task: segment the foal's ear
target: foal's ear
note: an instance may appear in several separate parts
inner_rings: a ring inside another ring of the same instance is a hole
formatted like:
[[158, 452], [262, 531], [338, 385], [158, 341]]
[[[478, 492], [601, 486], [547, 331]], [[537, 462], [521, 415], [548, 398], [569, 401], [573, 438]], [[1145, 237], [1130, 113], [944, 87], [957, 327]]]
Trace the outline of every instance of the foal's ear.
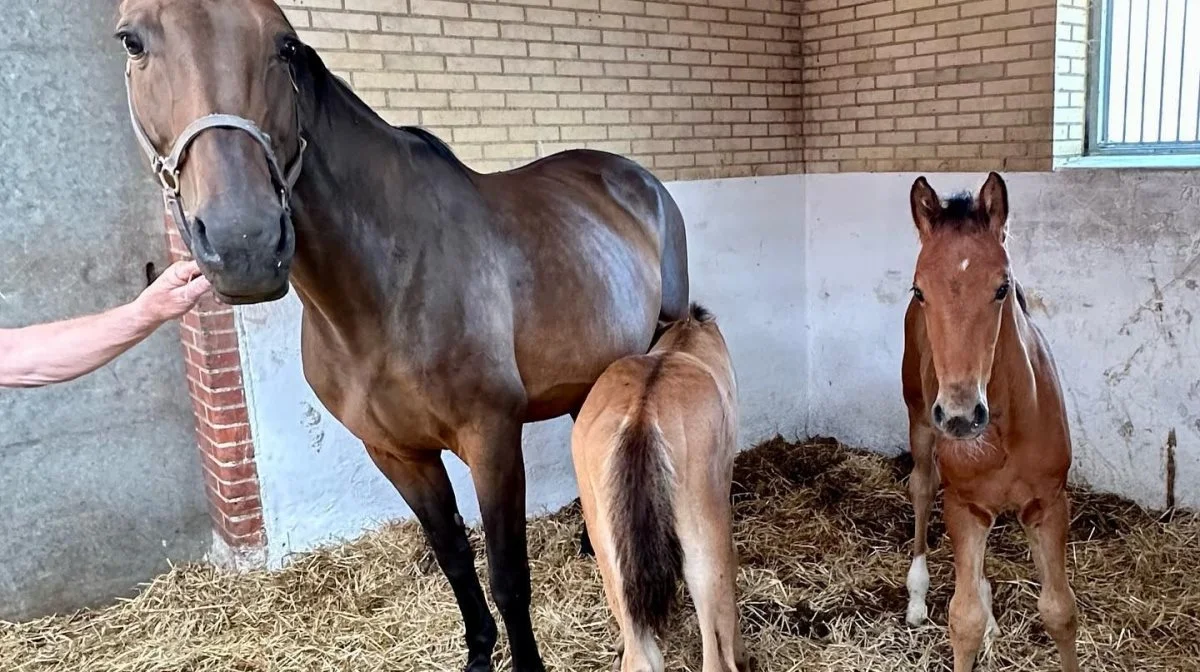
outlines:
[[997, 172], [991, 172], [981, 190], [978, 201], [981, 209], [988, 219], [989, 228], [1002, 242], [1006, 241], [1007, 225], [1009, 210], [1007, 188], [1005, 182]]
[[924, 176], [919, 176], [913, 184], [910, 193], [910, 203], [913, 219], [921, 239], [927, 238], [932, 229], [933, 222], [940, 216], [942, 209], [940, 198], [929, 184]]

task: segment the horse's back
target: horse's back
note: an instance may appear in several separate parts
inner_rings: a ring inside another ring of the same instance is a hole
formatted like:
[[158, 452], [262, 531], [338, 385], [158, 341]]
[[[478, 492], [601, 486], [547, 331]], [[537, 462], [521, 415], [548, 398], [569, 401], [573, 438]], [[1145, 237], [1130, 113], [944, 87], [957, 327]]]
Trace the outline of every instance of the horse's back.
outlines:
[[685, 224], [678, 205], [664, 184], [647, 169], [629, 158], [603, 151], [586, 149], [573, 149], [556, 153], [511, 170], [489, 175], [485, 179], [493, 180], [509, 197], [531, 199], [536, 202], [549, 194], [555, 201], [577, 207], [592, 207], [601, 215], [600, 220], [631, 240], [644, 236], [651, 240], [658, 258], [662, 287], [661, 321], [672, 321], [685, 316], [690, 298]]
[[512, 297], [516, 362], [529, 397], [528, 421], [547, 419], [577, 409], [595, 380], [611, 363], [625, 356], [646, 353], [659, 319], [686, 313], [688, 294], [686, 244], [682, 216], [663, 184], [634, 162], [605, 152], [574, 150], [553, 155], [514, 170], [478, 176], [477, 185], [488, 208], [488, 218], [500, 244], [509, 252], [503, 263]]

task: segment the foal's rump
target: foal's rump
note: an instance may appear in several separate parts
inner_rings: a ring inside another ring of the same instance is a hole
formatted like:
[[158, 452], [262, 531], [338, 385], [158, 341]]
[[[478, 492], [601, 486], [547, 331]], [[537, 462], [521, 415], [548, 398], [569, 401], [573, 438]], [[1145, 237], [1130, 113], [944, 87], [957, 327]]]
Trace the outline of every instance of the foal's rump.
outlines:
[[598, 381], [579, 415], [573, 445], [581, 489], [589, 489], [591, 512], [604, 538], [600, 540], [593, 526], [593, 542], [608, 546], [607, 556], [618, 576], [611, 588], [618, 591], [630, 624], [643, 631], [661, 631], [671, 610], [684, 569], [686, 552], [697, 540], [681, 538], [681, 512], [692, 518], [699, 511], [709, 511], [729, 494], [713, 465], [726, 460], [727, 428], [722, 390], [709, 369], [694, 357], [674, 352], [657, 352], [616, 362]]

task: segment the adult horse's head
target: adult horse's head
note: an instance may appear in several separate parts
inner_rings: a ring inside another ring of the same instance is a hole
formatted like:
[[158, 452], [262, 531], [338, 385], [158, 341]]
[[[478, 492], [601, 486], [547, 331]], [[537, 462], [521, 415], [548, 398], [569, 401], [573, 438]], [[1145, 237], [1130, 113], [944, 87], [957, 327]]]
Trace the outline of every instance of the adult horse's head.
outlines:
[[920, 236], [921, 248], [915, 268], [913, 291], [924, 319], [938, 384], [938, 396], [930, 411], [933, 424], [944, 435], [957, 439], [973, 439], [983, 434], [989, 422], [987, 394], [1001, 321], [1001, 310], [1010, 296], [1011, 280], [1009, 259], [1005, 244], [1009, 208], [1004, 179], [992, 172], [976, 198], [966, 193], [942, 202], [923, 176], [914, 181], [910, 195], [912, 215]]
[[277, 299], [287, 293], [289, 271], [295, 244], [290, 212], [290, 192], [300, 172], [303, 153], [294, 65], [307, 54], [281, 10], [270, 0], [123, 0], [116, 34], [128, 53], [127, 84], [133, 129], [162, 185], [166, 206], [200, 267], [224, 302], [244, 304]]

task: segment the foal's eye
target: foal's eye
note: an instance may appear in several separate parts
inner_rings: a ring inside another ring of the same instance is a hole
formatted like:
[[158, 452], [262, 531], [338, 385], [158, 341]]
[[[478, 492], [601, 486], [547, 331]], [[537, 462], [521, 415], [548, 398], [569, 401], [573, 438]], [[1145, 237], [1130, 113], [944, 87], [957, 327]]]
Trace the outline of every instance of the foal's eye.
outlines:
[[134, 35], [127, 33], [119, 35], [122, 43], [129, 56], [135, 58], [144, 54], [144, 46], [140, 40]]
[[913, 294], [917, 301], [924, 304], [924, 297], [922, 291], [918, 287], [914, 286], [912, 289]]
[[1007, 282], [997, 289], [995, 296], [995, 300], [1000, 301], [1004, 300], [1007, 296], [1009, 292], [1010, 286]]

